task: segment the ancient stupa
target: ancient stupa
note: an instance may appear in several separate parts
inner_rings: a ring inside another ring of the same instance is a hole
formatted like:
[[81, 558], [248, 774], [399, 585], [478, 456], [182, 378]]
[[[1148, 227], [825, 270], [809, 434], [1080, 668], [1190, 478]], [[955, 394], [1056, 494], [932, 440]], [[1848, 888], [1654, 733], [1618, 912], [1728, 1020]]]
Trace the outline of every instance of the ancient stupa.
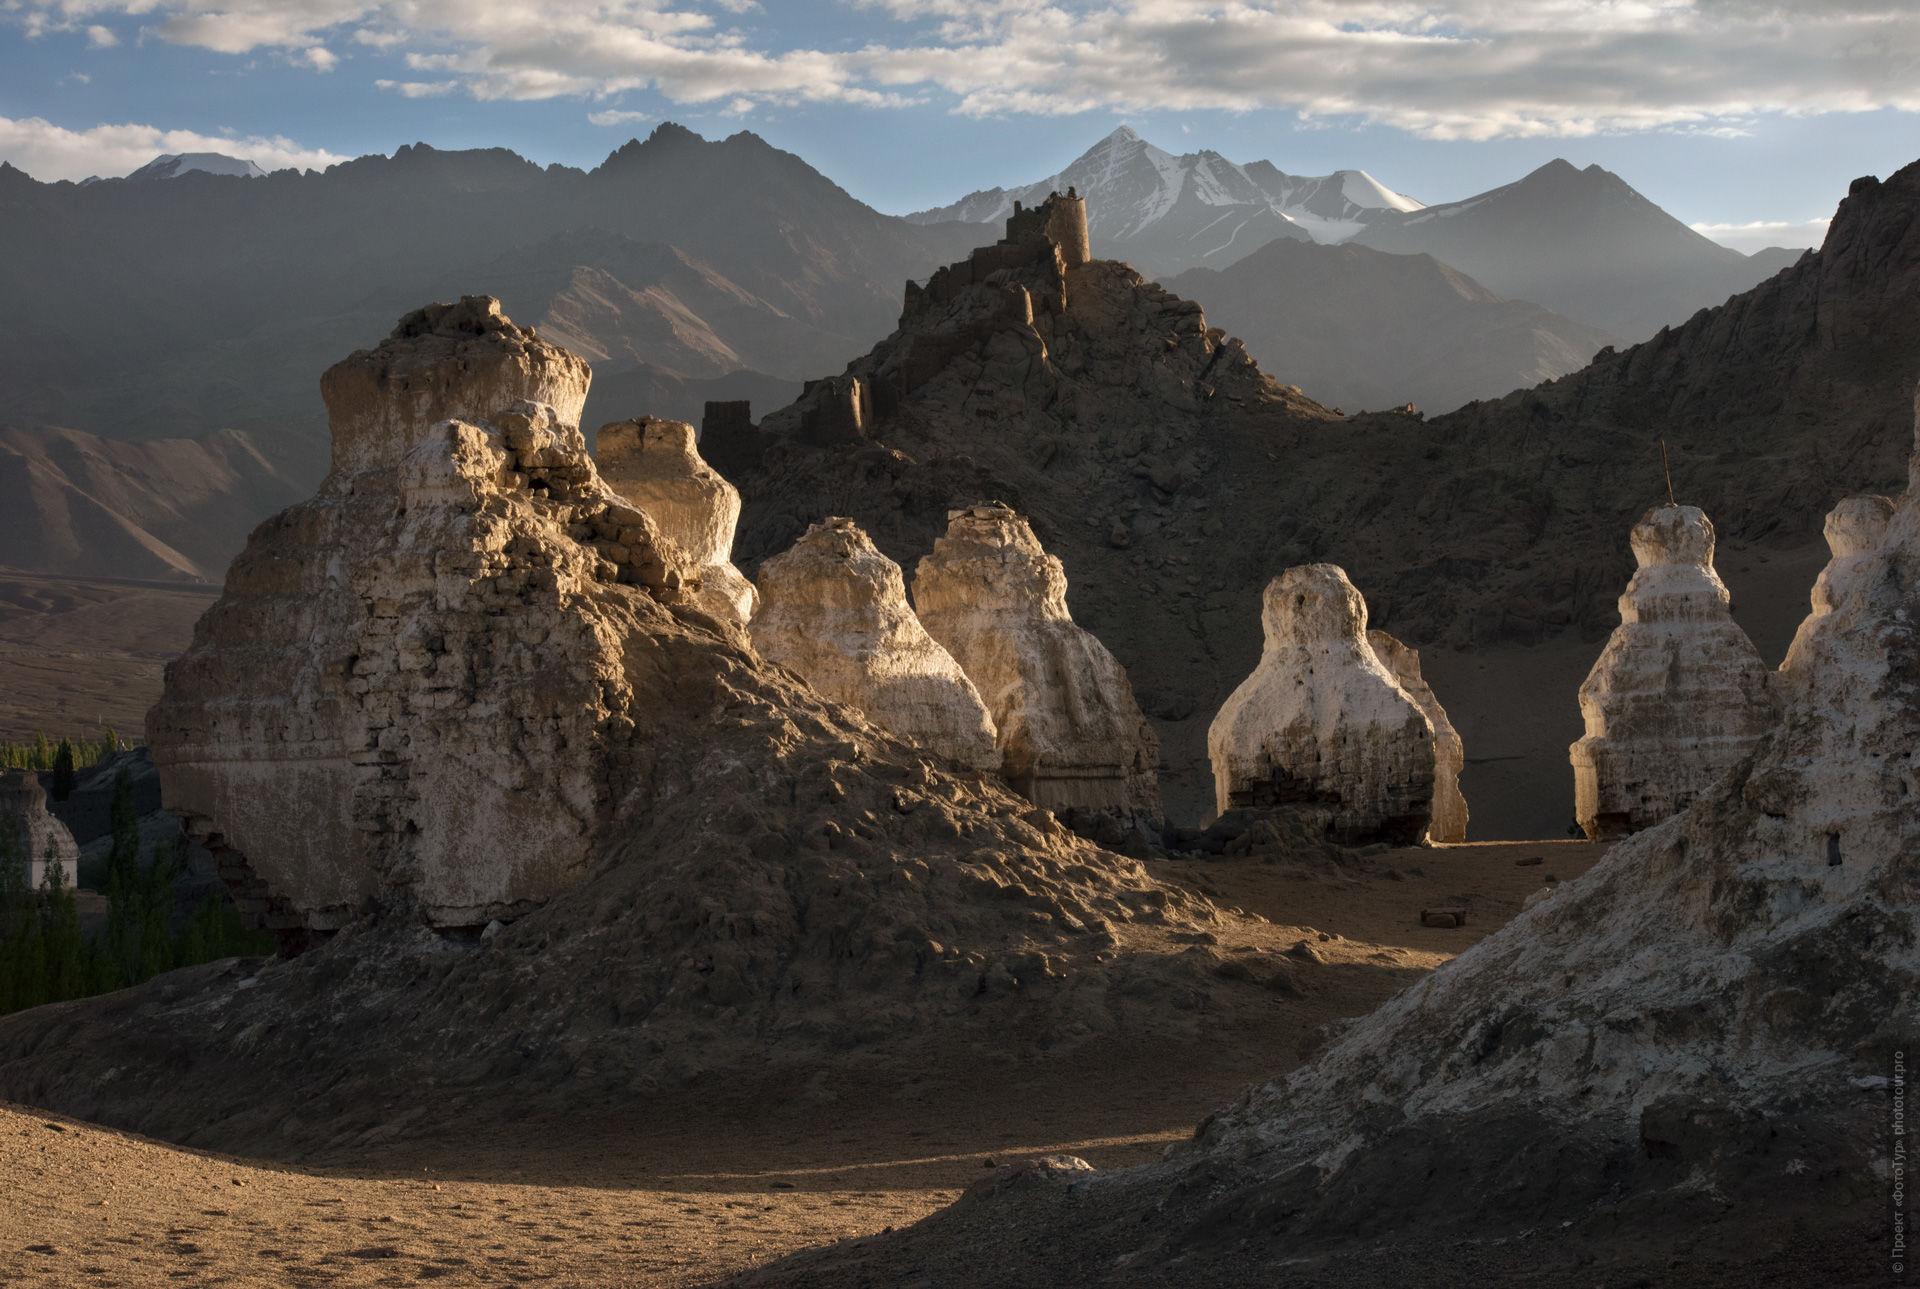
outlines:
[[678, 629], [669, 606], [690, 603], [701, 567], [599, 478], [577, 425], [590, 377], [585, 362], [512, 324], [490, 297], [410, 313], [384, 343], [338, 362], [321, 379], [333, 435], [333, 469], [315, 496], [258, 527], [230, 569], [222, 598], [199, 620], [191, 646], [167, 668], [164, 694], [146, 719], [165, 804], [216, 857], [245, 914], [288, 935], [339, 928], [378, 900], [402, 895], [434, 926], [473, 926], [526, 907], [577, 881], [598, 856], [623, 801], [644, 782], [646, 729], [674, 699], [675, 675], [657, 643]]
[[1214, 774], [1217, 811], [1303, 806], [1323, 814], [1328, 835], [1347, 844], [1378, 841], [1412, 845], [1426, 839], [1434, 811], [1436, 759], [1432, 724], [1367, 642], [1365, 601], [1338, 565], [1314, 564], [1289, 568], [1269, 584], [1263, 596], [1264, 650], [1256, 669], [1227, 699], [1209, 728], [1208, 745]]
[[1432, 823], [1429, 827], [1429, 840], [1439, 843], [1460, 843], [1466, 840], [1469, 811], [1458, 780], [1464, 766], [1464, 743], [1421, 671], [1419, 652], [1383, 630], [1369, 629], [1366, 640], [1381, 663], [1420, 708], [1432, 727], [1435, 767]]
[[1870, 578], [1884, 571], [1885, 562], [1876, 554], [1895, 509], [1893, 499], [1877, 495], [1860, 495], [1842, 499], [1825, 519], [1824, 534], [1830, 550], [1830, 560], [1818, 576], [1810, 596], [1810, 614], [1800, 625], [1780, 671], [1786, 675], [1798, 674], [1796, 663], [1822, 618], [1833, 612], [1863, 578]]
[[761, 608], [750, 629], [755, 647], [764, 657], [793, 669], [823, 695], [858, 709], [881, 728], [921, 744], [948, 762], [968, 769], [993, 770], [1001, 765], [994, 724], [979, 694], [950, 653], [929, 635], [907, 601], [903, 573], [851, 519], [831, 517], [813, 525], [789, 550], [762, 563], [758, 577]]
[[647, 513], [665, 535], [679, 545], [701, 573], [695, 599], [710, 611], [744, 625], [752, 618], [757, 601], [754, 587], [731, 562], [731, 551], [742, 504], [738, 491], [701, 458], [691, 424], [655, 417], [643, 417], [602, 425], [597, 434], [593, 459], [602, 479], [618, 495]]
[[1088, 810], [1160, 819], [1157, 741], [1134, 696], [1124, 669], [1095, 636], [1074, 624], [1066, 602], [1067, 579], [1061, 561], [1045, 552], [1025, 519], [1006, 506], [991, 502], [950, 511], [948, 531], [916, 566], [913, 602], [929, 634], [952, 654], [985, 701], [996, 728], [1003, 777], [1033, 803], [1057, 811]]
[[1699, 507], [1668, 504], [1651, 508], [1632, 529], [1631, 542], [1639, 567], [1619, 601], [1621, 621], [1578, 692], [1587, 734], [1569, 748], [1575, 776], [1575, 820], [1591, 839], [1616, 837], [1646, 828], [1678, 813], [1748, 751], [1774, 718], [1775, 706], [1767, 691], [1767, 669], [1745, 632], [1731, 618], [1729, 593], [1713, 568], [1714, 528]]
[[21, 857], [24, 861], [23, 878], [29, 887], [38, 888], [44, 880], [50, 863], [62, 865], [66, 886], [77, 886], [79, 850], [68, 827], [48, 811], [46, 794], [34, 772], [23, 769], [0, 771], [0, 828], [22, 847]]

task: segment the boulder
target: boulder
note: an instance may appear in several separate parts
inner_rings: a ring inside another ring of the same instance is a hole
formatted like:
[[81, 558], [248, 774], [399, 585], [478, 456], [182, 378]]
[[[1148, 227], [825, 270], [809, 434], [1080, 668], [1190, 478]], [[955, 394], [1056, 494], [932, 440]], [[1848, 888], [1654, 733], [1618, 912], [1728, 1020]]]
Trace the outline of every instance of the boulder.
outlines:
[[1346, 843], [1416, 844], [1426, 838], [1434, 810], [1436, 762], [1434, 729], [1418, 703], [1404, 691], [1367, 641], [1365, 600], [1340, 568], [1329, 563], [1291, 567], [1268, 584], [1263, 599], [1264, 649], [1258, 666], [1227, 698], [1207, 732], [1217, 810], [1307, 807], [1323, 816], [1328, 836]]
[[702, 586], [696, 596], [704, 608], [744, 625], [752, 618], [758, 601], [754, 587], [731, 562], [731, 551], [741, 508], [740, 493], [701, 458], [691, 424], [649, 416], [603, 425], [597, 433], [594, 458], [602, 479], [620, 496], [648, 513], [665, 534], [679, 545], [700, 569]]
[[1731, 619], [1729, 593], [1713, 569], [1714, 529], [1706, 514], [1694, 506], [1664, 505], [1651, 508], [1631, 530], [1631, 543], [1639, 567], [1619, 601], [1620, 623], [1578, 692], [1587, 734], [1569, 748], [1575, 775], [1575, 818], [1590, 839], [1606, 839], [1641, 830], [1680, 812], [1749, 750], [1777, 714], [1766, 684], [1768, 671], [1747, 635]]
[[479, 926], [549, 897], [590, 870], [624, 803], [647, 781], [647, 728], [674, 698], [663, 642], [699, 584], [700, 568], [647, 516], [600, 480], [576, 423], [589, 380], [585, 363], [514, 326], [487, 297], [411, 313], [382, 345], [339, 362], [321, 380], [334, 433], [334, 468], [313, 497], [261, 525], [230, 568], [222, 596], [197, 624], [192, 644], [172, 665], [146, 726], [166, 805], [216, 857], [244, 915], [292, 939], [338, 928], [379, 902], [400, 898], [433, 926]]
[[51, 864], [63, 867], [66, 886], [77, 887], [79, 849], [67, 827], [48, 810], [46, 794], [36, 774], [23, 768], [0, 772], [0, 831], [0, 844], [9, 838], [22, 846], [21, 857], [24, 861], [23, 878], [29, 887], [39, 888]]
[[908, 602], [901, 568], [879, 551], [853, 520], [833, 516], [813, 525], [791, 549], [763, 563], [759, 572], [760, 611], [750, 628], [754, 645], [762, 656], [792, 669], [824, 696], [857, 709], [887, 731], [918, 743], [950, 763], [967, 769], [998, 770], [1000, 763], [994, 724], [979, 694], [952, 656], [928, 634]]
[[1026, 519], [1004, 505], [989, 503], [950, 511], [948, 531], [916, 567], [912, 599], [927, 630], [954, 657], [986, 703], [997, 732], [1002, 776], [1020, 793], [1039, 806], [1058, 812], [1073, 809], [1160, 818], [1157, 741], [1135, 698], [1125, 670], [1099, 640], [1073, 622], [1066, 601], [1066, 578], [1062, 562], [1044, 551]]
[[1432, 821], [1429, 827], [1429, 840], [1441, 843], [1464, 843], [1470, 814], [1458, 781], [1464, 765], [1464, 743], [1420, 671], [1420, 653], [1382, 630], [1368, 630], [1367, 639], [1379, 661], [1420, 708], [1432, 727], [1435, 762], [1435, 780]]

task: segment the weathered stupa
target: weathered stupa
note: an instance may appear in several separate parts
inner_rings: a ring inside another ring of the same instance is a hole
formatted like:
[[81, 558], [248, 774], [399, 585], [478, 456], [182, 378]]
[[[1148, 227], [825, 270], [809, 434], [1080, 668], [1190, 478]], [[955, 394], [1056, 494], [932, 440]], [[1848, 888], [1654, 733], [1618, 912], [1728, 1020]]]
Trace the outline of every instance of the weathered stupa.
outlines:
[[1366, 640], [1379, 661], [1420, 708], [1432, 727], [1435, 762], [1433, 818], [1429, 828], [1429, 840], [1441, 843], [1464, 843], [1470, 814], [1458, 780], [1464, 764], [1464, 743], [1420, 670], [1420, 653], [1386, 632], [1370, 628]]
[[1302, 806], [1324, 813], [1328, 836], [1347, 843], [1379, 841], [1414, 845], [1427, 837], [1434, 810], [1436, 763], [1434, 729], [1418, 703], [1403, 690], [1367, 641], [1365, 600], [1339, 567], [1327, 563], [1290, 567], [1267, 586], [1263, 599], [1264, 650], [1255, 671], [1227, 698], [1208, 731], [1217, 811]]
[[1798, 629], [1781, 670], [1787, 677], [1800, 673], [1796, 663], [1822, 620], [1843, 602], [1863, 576], [1879, 576], [1885, 571], [1885, 562], [1877, 552], [1895, 508], [1893, 500], [1879, 495], [1860, 495], [1843, 499], [1827, 516], [1823, 531], [1832, 556], [1812, 588], [1810, 613]]
[[1646, 828], [1682, 810], [1750, 749], [1776, 715], [1767, 687], [1768, 671], [1748, 637], [1731, 618], [1729, 593], [1713, 569], [1714, 528], [1697, 506], [1662, 505], [1650, 509], [1632, 529], [1631, 542], [1639, 567], [1619, 601], [1621, 621], [1578, 692], [1587, 734], [1569, 748], [1575, 776], [1575, 818], [1591, 839], [1612, 838]]
[[994, 724], [977, 690], [950, 654], [929, 635], [908, 603], [901, 568], [879, 551], [853, 520], [834, 516], [813, 525], [791, 549], [763, 563], [758, 575], [761, 608], [750, 629], [755, 647], [764, 657], [793, 669], [824, 696], [858, 709], [881, 728], [920, 744], [950, 763], [969, 769], [998, 770], [1000, 763]]
[[10, 842], [21, 846], [20, 857], [24, 862], [22, 877], [28, 886], [36, 889], [43, 883], [50, 862], [61, 865], [67, 887], [77, 886], [79, 850], [69, 829], [48, 810], [46, 794], [34, 772], [23, 769], [0, 771], [0, 843]]
[[738, 491], [701, 458], [691, 424], [654, 417], [644, 417], [602, 425], [596, 437], [594, 460], [602, 479], [618, 495], [647, 513], [665, 535], [678, 544], [701, 573], [695, 600], [710, 611], [743, 625], [752, 618], [757, 601], [754, 587], [731, 562], [731, 551], [742, 504]]
[[954, 657], [986, 703], [997, 731], [1002, 776], [1021, 794], [1042, 807], [1061, 812], [1076, 809], [1151, 819], [1157, 832], [1161, 813], [1157, 782], [1158, 744], [1133, 694], [1125, 670], [1095, 636], [1074, 624], [1066, 602], [1066, 576], [1060, 560], [1045, 553], [1027, 521], [1007, 506], [991, 503], [950, 511], [948, 532], [916, 566], [913, 600], [928, 633]]
[[411, 313], [385, 342], [334, 365], [321, 380], [333, 434], [333, 469], [315, 496], [260, 526], [230, 569], [222, 598], [199, 620], [191, 647], [167, 668], [165, 691], [146, 723], [166, 805], [216, 857], [244, 912], [282, 933], [338, 928], [376, 900], [402, 894], [434, 925], [477, 925], [549, 896], [586, 872], [653, 755], [642, 747], [654, 705], [672, 702], [670, 668], [637, 642], [660, 636], [699, 583], [700, 566], [599, 479], [577, 425], [590, 377], [585, 363], [511, 323], [487, 296]]

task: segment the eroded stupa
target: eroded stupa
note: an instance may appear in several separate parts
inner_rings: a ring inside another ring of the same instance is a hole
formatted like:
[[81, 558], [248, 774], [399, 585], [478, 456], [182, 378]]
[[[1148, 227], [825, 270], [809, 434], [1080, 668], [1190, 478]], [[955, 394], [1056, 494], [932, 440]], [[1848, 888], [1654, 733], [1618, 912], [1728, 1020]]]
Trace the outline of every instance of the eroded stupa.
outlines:
[[654, 706], [672, 702], [671, 668], [654, 645], [698, 587], [701, 566], [600, 479], [577, 426], [590, 379], [586, 363], [511, 323], [488, 296], [410, 313], [384, 343], [338, 362], [321, 379], [333, 437], [333, 469], [315, 496], [260, 526], [230, 569], [222, 598], [198, 622], [192, 645], [167, 668], [164, 694], [146, 721], [166, 805], [215, 856], [244, 913], [282, 933], [335, 929], [386, 896], [404, 895], [432, 925], [477, 925], [548, 897], [584, 875], [653, 755], [643, 744]]
[[730, 561], [741, 504], [739, 492], [701, 458], [691, 424], [654, 417], [643, 417], [601, 426], [596, 437], [594, 461], [602, 479], [618, 495], [647, 513], [665, 535], [678, 544], [701, 573], [695, 600], [710, 611], [744, 625], [752, 618], [758, 600], [754, 587]]
[[34, 772], [23, 769], [0, 770], [0, 829], [6, 832], [0, 835], [21, 847], [22, 878], [30, 888], [38, 889], [43, 882], [49, 865], [60, 864], [67, 887], [77, 886], [79, 850], [69, 829], [48, 810], [46, 793]]
[[952, 764], [969, 769], [998, 770], [1000, 762], [994, 723], [977, 690], [948, 651], [930, 636], [908, 603], [902, 571], [851, 519], [831, 517], [813, 525], [791, 549], [762, 563], [758, 577], [761, 608], [750, 629], [755, 647], [764, 657], [793, 669], [824, 696], [858, 709], [881, 728], [920, 744]]
[[1464, 843], [1470, 814], [1458, 780], [1464, 765], [1464, 743], [1420, 669], [1420, 653], [1386, 632], [1370, 628], [1366, 639], [1380, 662], [1421, 709], [1432, 727], [1435, 762], [1433, 818], [1429, 828], [1429, 840], [1441, 843]]
[[1744, 631], [1732, 621], [1729, 593], [1713, 568], [1714, 528], [1697, 506], [1662, 505], [1651, 508], [1631, 530], [1631, 543], [1639, 567], [1619, 601], [1621, 622], [1580, 688], [1579, 699], [1587, 734], [1569, 748], [1575, 777], [1575, 818], [1591, 839], [1617, 837], [1649, 827], [1681, 811], [1744, 755], [1774, 719], [1776, 710], [1767, 688], [1768, 670]]
[[1419, 704], [1403, 690], [1367, 641], [1365, 600], [1339, 567], [1327, 563], [1292, 567], [1270, 582], [1263, 597], [1264, 650], [1255, 671], [1230, 695], [1208, 729], [1217, 811], [1305, 807], [1323, 814], [1328, 835], [1346, 844], [1379, 841], [1414, 845], [1427, 837], [1434, 810], [1436, 763], [1434, 730]]
[[1890, 498], [1876, 495], [1859, 495], [1843, 499], [1826, 517], [1823, 533], [1830, 549], [1830, 560], [1818, 576], [1810, 596], [1810, 614], [1800, 625], [1780, 671], [1788, 677], [1799, 673], [1796, 661], [1804, 652], [1820, 621], [1846, 599], [1863, 577], [1875, 577], [1884, 572], [1885, 562], [1877, 553], [1896, 506]]
[[1158, 746], [1121, 665], [1095, 636], [1074, 624], [1066, 602], [1067, 579], [1060, 560], [1044, 552], [1026, 518], [995, 502], [950, 511], [948, 531], [916, 566], [913, 603], [929, 634], [954, 657], [984, 700], [996, 726], [1002, 776], [1034, 804], [1060, 812], [1076, 809], [1150, 818], [1156, 831], [1161, 814], [1157, 780]]

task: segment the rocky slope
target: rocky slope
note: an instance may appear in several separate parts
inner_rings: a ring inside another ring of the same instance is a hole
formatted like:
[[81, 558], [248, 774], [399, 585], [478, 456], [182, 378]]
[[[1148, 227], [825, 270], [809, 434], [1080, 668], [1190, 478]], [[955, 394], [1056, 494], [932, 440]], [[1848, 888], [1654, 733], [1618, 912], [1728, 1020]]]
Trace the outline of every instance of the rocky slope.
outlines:
[[[1448, 659], [1461, 649], [1521, 646], [1572, 637], [1598, 645], [1615, 624], [1614, 601], [1632, 568], [1619, 534], [1663, 493], [1659, 440], [1667, 441], [1679, 498], [1714, 514], [1724, 544], [1797, 546], [1818, 540], [1826, 499], [1885, 489], [1902, 474], [1906, 394], [1920, 350], [1920, 164], [1881, 181], [1860, 181], [1838, 211], [1825, 247], [1756, 289], [1628, 351], [1603, 351], [1579, 373], [1436, 419], [1392, 414], [1344, 418], [1265, 376], [1199, 310], [1122, 265], [1094, 260], [1054, 280], [980, 253], [981, 280], [949, 275], [943, 303], [916, 289], [900, 328], [838, 379], [860, 381], [869, 405], [856, 433], [839, 439], [812, 434], [825, 386], [766, 420], [731, 459], [708, 454], [741, 488], [745, 503], [736, 558], [747, 569], [829, 514], [852, 516], [888, 556], [905, 565], [929, 551], [950, 506], [993, 496], [1019, 509], [1068, 570], [1073, 615], [1119, 657], [1161, 735], [1169, 811], [1197, 817], [1211, 800], [1204, 727], [1259, 655], [1259, 591], [1282, 568], [1315, 561], [1341, 564], [1369, 603], [1372, 622], [1418, 650], [1441, 703], [1463, 719], [1447, 688]], [[1520, 795], [1549, 804], [1518, 836], [1561, 833], [1572, 810], [1571, 774], [1555, 763]]]
[[1168, 289], [1202, 304], [1210, 321], [1242, 339], [1265, 371], [1330, 405], [1353, 411], [1401, 406], [1410, 402], [1429, 414], [1451, 410], [1472, 399], [1495, 397], [1575, 371], [1618, 337], [1525, 301], [1505, 299], [1429, 255], [1394, 255], [1351, 243], [1336, 247], [1279, 239], [1223, 269], [1196, 268], [1164, 280]]
[[1087, 1285], [1366, 1284], [1394, 1265], [1393, 1282], [1438, 1287], [1525, 1279], [1525, 1283], [1864, 1285], [1899, 1283], [1904, 1269], [1904, 1139], [1897, 1135], [1920, 1022], [1904, 1001], [1920, 990], [1920, 789], [1911, 751], [1920, 739], [1920, 450], [1908, 486], [1872, 556], [1872, 574], [1844, 581], [1836, 607], [1811, 623], [1786, 677], [1792, 701], [1756, 749], [1686, 812], [1614, 848], [1600, 865], [1370, 1015], [1336, 1029], [1323, 1053], [1288, 1076], [1248, 1090], [1159, 1166], [1102, 1176], [1075, 1160], [1044, 1160], [982, 1182], [952, 1209], [895, 1238], [840, 1247], [742, 1278], [743, 1283], [826, 1286], [969, 1278], [972, 1282]]
[[131, 443], [74, 430], [0, 427], [0, 567], [65, 577], [216, 582], [254, 524], [299, 495], [294, 477], [309, 468], [270, 461], [252, 437], [237, 431], [220, 431], [192, 439], [155, 439]]

